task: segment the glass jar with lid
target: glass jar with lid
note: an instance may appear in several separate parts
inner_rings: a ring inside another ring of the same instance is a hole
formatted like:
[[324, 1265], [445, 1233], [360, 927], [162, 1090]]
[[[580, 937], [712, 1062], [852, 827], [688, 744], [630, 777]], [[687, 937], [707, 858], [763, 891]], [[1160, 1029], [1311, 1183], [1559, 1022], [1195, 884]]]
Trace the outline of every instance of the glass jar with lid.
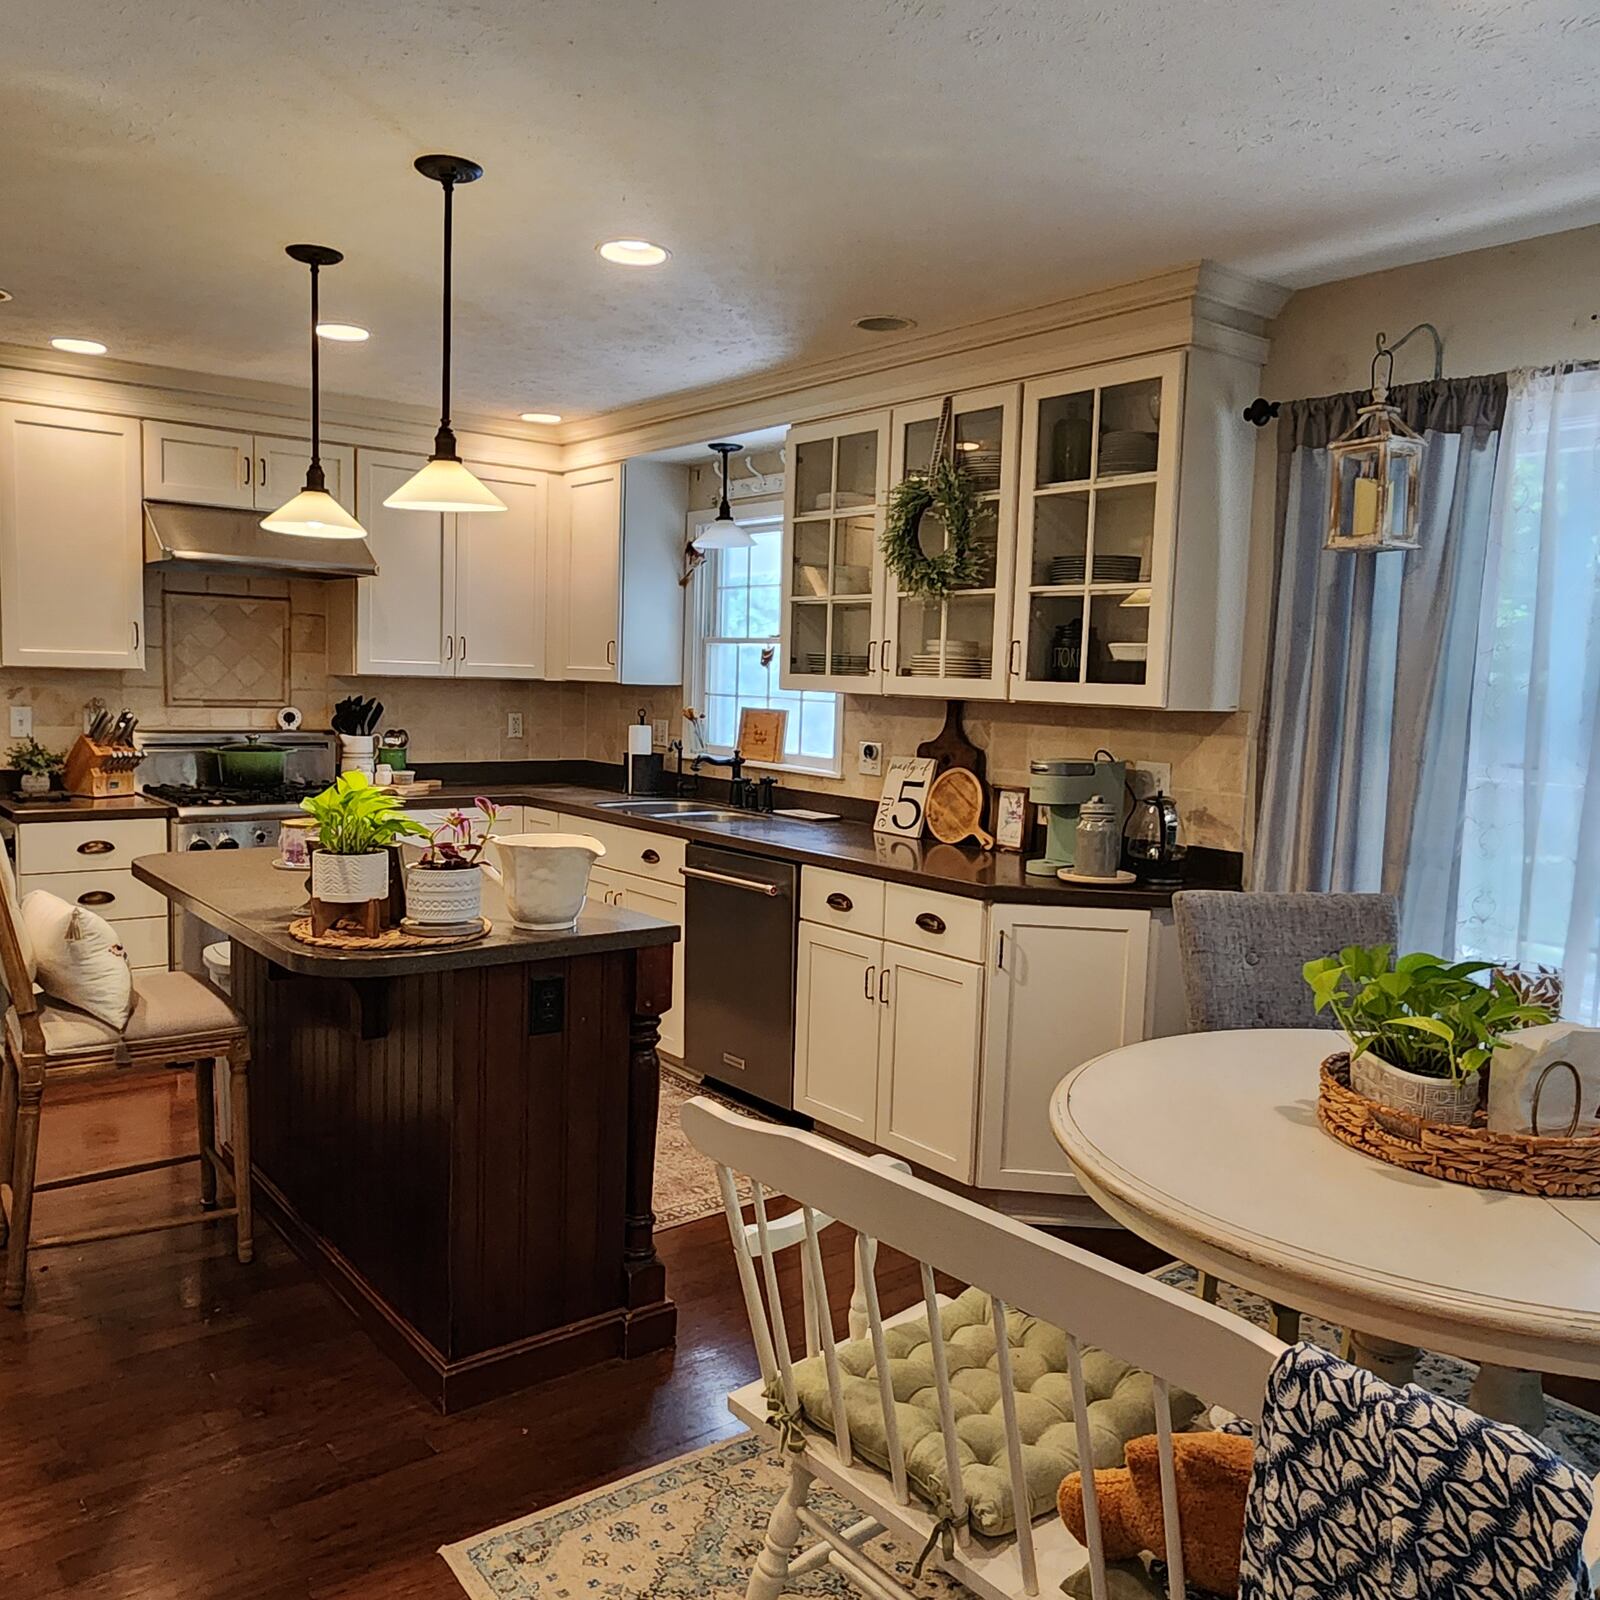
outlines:
[[1091, 797], [1081, 804], [1075, 836], [1073, 875], [1079, 877], [1115, 879], [1119, 870], [1121, 851], [1121, 808], [1100, 797]]

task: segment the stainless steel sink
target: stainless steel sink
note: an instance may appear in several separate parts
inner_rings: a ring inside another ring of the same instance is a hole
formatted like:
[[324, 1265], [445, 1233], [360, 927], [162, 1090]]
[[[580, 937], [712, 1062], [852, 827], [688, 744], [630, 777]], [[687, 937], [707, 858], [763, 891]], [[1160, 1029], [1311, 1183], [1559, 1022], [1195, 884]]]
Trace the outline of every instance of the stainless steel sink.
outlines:
[[757, 814], [746, 810], [716, 806], [705, 801], [640, 798], [596, 803], [596, 808], [636, 817], [688, 820], [748, 820]]

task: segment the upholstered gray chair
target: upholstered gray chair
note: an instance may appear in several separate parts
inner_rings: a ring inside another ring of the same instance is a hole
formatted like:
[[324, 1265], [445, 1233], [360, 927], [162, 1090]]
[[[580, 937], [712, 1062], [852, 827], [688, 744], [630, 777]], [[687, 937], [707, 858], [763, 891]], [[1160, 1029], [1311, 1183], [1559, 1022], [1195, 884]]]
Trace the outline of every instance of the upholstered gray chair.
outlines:
[[1190, 1031], [1275, 1027], [1334, 1026], [1330, 1015], [1317, 1016], [1301, 971], [1305, 962], [1348, 946], [1398, 943], [1398, 907], [1395, 897], [1383, 894], [1263, 893], [1193, 890], [1172, 897]]
[[[1394, 897], [1382, 894], [1269, 893], [1193, 890], [1174, 894], [1173, 906], [1185, 993], [1189, 1032], [1276, 1027], [1335, 1026], [1331, 1014], [1318, 1015], [1301, 971], [1305, 962], [1348, 946], [1398, 943], [1398, 906]], [[1299, 1312], [1273, 1303], [1274, 1332], [1288, 1343], [1298, 1339]], [[1204, 1299], [1216, 1300], [1218, 1280], [1202, 1272], [1198, 1287]]]

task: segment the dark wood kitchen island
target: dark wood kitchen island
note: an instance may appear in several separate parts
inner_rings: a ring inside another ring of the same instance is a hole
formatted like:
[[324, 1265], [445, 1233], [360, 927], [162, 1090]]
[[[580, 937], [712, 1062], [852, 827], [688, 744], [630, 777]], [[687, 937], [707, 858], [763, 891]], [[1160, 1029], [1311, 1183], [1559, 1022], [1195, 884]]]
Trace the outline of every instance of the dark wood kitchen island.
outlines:
[[671, 1002], [671, 923], [591, 903], [573, 932], [536, 934], [512, 928], [499, 895], [485, 885], [492, 932], [476, 945], [351, 955], [296, 942], [286, 929], [305, 902], [305, 878], [273, 869], [271, 850], [153, 855], [134, 861], [134, 875], [232, 938], [233, 1001], [251, 1024], [251, 1160], [258, 1205], [439, 1409], [450, 1412], [561, 1372], [670, 1345], [677, 1319], [653, 1245], [651, 1202], [658, 1094], [657, 1023]]

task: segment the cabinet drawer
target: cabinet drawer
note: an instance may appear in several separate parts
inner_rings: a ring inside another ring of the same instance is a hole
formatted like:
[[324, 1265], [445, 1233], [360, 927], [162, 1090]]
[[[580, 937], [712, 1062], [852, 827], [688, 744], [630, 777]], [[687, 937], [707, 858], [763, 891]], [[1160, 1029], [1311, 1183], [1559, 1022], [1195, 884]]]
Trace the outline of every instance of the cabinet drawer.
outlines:
[[911, 886], [891, 883], [885, 886], [883, 928], [885, 940], [974, 962], [983, 960], [985, 907], [982, 901], [937, 893]]
[[165, 918], [168, 902], [156, 890], [136, 880], [128, 867], [107, 870], [48, 873], [24, 873], [18, 877], [19, 892], [24, 895], [33, 890], [44, 890], [71, 904], [83, 906], [114, 922], [140, 918]]
[[156, 818], [76, 822], [53, 822], [19, 826], [16, 838], [16, 868], [20, 874], [69, 873], [125, 868], [136, 857], [167, 851], [167, 828], [165, 820]]
[[525, 832], [546, 830], [558, 831], [560, 827], [560, 820], [557, 813], [552, 810], [530, 806], [526, 806], [522, 808], [521, 828]]
[[564, 815], [561, 819], [561, 831], [588, 835], [599, 840], [605, 847], [604, 866], [608, 871], [629, 874], [665, 883], [681, 884], [686, 847], [685, 840], [612, 823]]
[[884, 926], [885, 884], [881, 881], [835, 871], [807, 866], [801, 873], [801, 918], [806, 921], [852, 931], [870, 937], [882, 936]]
[[169, 943], [167, 918], [163, 917], [116, 921], [114, 926], [119, 939], [128, 955], [130, 965], [135, 971], [152, 969], [165, 970], [168, 966]]

